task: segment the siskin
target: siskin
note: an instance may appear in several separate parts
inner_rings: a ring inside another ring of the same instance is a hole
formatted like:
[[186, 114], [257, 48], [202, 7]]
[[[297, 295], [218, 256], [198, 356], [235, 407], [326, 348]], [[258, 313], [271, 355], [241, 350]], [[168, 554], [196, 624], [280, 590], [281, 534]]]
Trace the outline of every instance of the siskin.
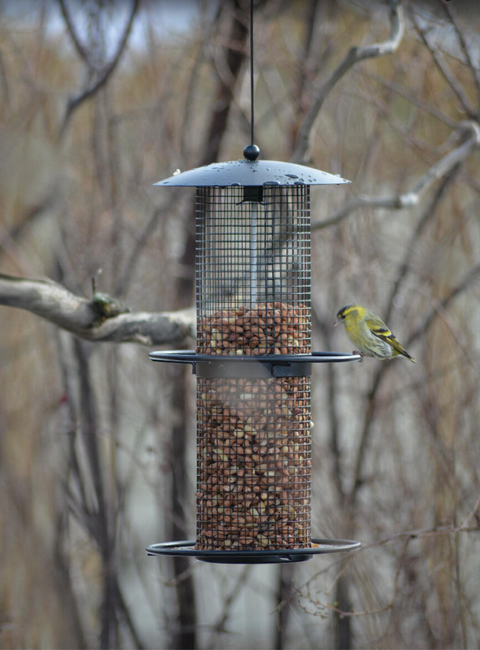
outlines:
[[415, 359], [406, 351], [383, 321], [370, 310], [358, 304], [348, 304], [340, 309], [337, 313], [337, 318], [334, 326], [342, 322], [345, 326], [346, 334], [358, 349], [353, 351], [363, 356], [368, 356], [383, 359], [390, 359], [402, 355], [415, 363]]

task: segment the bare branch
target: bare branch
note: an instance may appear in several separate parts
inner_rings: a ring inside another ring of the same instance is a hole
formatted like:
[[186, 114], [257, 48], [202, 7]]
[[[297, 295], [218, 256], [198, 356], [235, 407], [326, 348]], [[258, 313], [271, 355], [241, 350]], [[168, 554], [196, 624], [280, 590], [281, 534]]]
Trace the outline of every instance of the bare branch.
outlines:
[[397, 210], [416, 206], [427, 191], [435, 181], [449, 173], [454, 167], [466, 159], [474, 150], [480, 146], [480, 128], [476, 122], [466, 122], [461, 124], [461, 131], [471, 130], [471, 137], [455, 149], [447, 154], [431, 167], [415, 182], [410, 191], [388, 197], [376, 197], [361, 195], [355, 197], [348, 202], [335, 214], [327, 220], [312, 222], [312, 230], [319, 230], [339, 223], [360, 207], [379, 208]]
[[122, 38], [120, 40], [117, 50], [109, 64], [107, 64], [94, 81], [89, 84], [84, 90], [68, 101], [66, 111], [59, 132], [59, 138], [63, 137], [69, 122], [74, 112], [78, 107], [95, 94], [105, 85], [117, 66], [127, 43], [140, 2], [140, 0], [134, 0], [129, 19], [126, 24]]
[[96, 299], [89, 300], [75, 295], [54, 281], [19, 278], [0, 274], [0, 304], [26, 310], [43, 318], [82, 339], [99, 342], [113, 342], [120, 343], [133, 342], [149, 346], [176, 343], [184, 341], [186, 337], [193, 335], [195, 318], [194, 311], [189, 309], [175, 312], [154, 313], [150, 312], [118, 313], [122, 310], [118, 308], [110, 309], [116, 303], [110, 298], [110, 303]]
[[251, 572], [252, 565], [246, 565], [238, 577], [233, 587], [230, 592], [223, 601], [223, 609], [216, 621], [213, 625], [210, 640], [206, 647], [211, 649], [216, 648], [217, 634], [225, 631], [225, 625], [229, 617], [232, 613], [232, 609], [242, 589], [247, 582]]
[[[362, 433], [359, 444], [355, 466], [355, 477], [352, 489], [349, 497], [351, 506], [353, 506], [358, 495], [358, 492], [363, 483], [362, 478], [365, 455], [372, 431], [376, 410], [378, 406], [377, 397], [379, 387], [385, 375], [393, 366], [392, 364], [381, 364], [376, 373], [367, 397], [367, 404]], [[455, 298], [469, 288], [472, 284], [480, 279], [480, 264], [476, 264], [467, 274], [461, 283], [456, 286], [449, 294], [434, 307], [424, 319], [422, 323], [415, 329], [405, 342], [407, 347], [427, 332], [439, 314], [447, 309]]]
[[398, 2], [392, 1], [390, 9], [390, 15], [391, 29], [388, 39], [384, 42], [361, 47], [352, 47], [331, 74], [329, 78], [321, 85], [309, 110], [306, 115], [299, 131], [297, 145], [291, 161], [300, 164], [305, 162], [309, 148], [314, 125], [325, 100], [338, 81], [357, 63], [368, 58], [374, 58], [390, 54], [396, 51], [403, 37], [405, 25], [403, 11]]
[[178, 199], [178, 192], [173, 192], [168, 202], [160, 207], [155, 208], [141, 233], [133, 246], [130, 254], [124, 266], [124, 270], [119, 275], [115, 288], [117, 294], [125, 294], [127, 288], [133, 277], [135, 268], [141, 257], [141, 253], [151, 237], [157, 226], [161, 216], [167, 213], [172, 207]]
[[376, 82], [385, 88], [397, 94], [422, 111], [437, 119], [454, 131], [458, 128], [458, 121], [445, 114], [438, 106], [433, 105], [428, 102], [423, 100], [414, 89], [410, 90], [402, 86], [401, 84], [383, 77], [372, 72], [363, 70], [362, 73], [363, 76]]
[[10, 90], [10, 86], [6, 70], [6, 67], [3, 54], [0, 50], [0, 82], [2, 90], [5, 103], [9, 109], [11, 104]]
[[88, 50], [83, 46], [77, 33], [74, 25], [72, 21], [66, 5], [65, 0], [58, 0], [60, 7], [61, 12], [68, 31], [73, 43], [75, 48], [79, 55], [84, 61], [88, 67], [91, 67]]
[[480, 279], [480, 263], [471, 268], [461, 283], [451, 290], [449, 294], [438, 303], [426, 317], [422, 323], [415, 329], [409, 337], [406, 344], [409, 345], [415, 341], [425, 333], [430, 327], [437, 316], [448, 308], [453, 300], [467, 289], [475, 282]]
[[414, 25], [423, 42], [428, 49], [438, 69], [457, 97], [464, 111], [466, 112], [470, 119], [476, 119], [476, 113], [468, 97], [464, 92], [462, 87], [458, 82], [454, 74], [450, 69], [442, 56], [439, 52], [428, 40], [425, 30], [421, 28], [416, 18], [413, 9], [410, 14]]
[[384, 312], [384, 317], [386, 322], [390, 322], [390, 317], [393, 309], [395, 296], [399, 293], [402, 284], [409, 271], [411, 261], [418, 244], [421, 240], [421, 236], [426, 227], [436, 215], [438, 206], [441, 204], [446, 192], [450, 187], [461, 169], [460, 165], [457, 165], [442, 179], [431, 199], [423, 209], [423, 213], [418, 221], [417, 225], [411, 233], [409, 241], [405, 248], [404, 258], [398, 268], [397, 276], [391, 288], [386, 308]]
[[480, 119], [480, 73], [473, 60], [470, 51], [470, 49], [466, 41], [465, 36], [457, 20], [456, 12], [451, 4], [441, 2], [441, 3], [451, 22], [455, 29], [455, 31], [469, 68], [477, 90], [478, 106], [478, 116]]
[[58, 198], [58, 189], [55, 184], [46, 194], [43, 199], [26, 208], [24, 213], [15, 225], [8, 231], [4, 230], [0, 225], [0, 257], [10, 242], [17, 240], [32, 223], [51, 209], [55, 204]]

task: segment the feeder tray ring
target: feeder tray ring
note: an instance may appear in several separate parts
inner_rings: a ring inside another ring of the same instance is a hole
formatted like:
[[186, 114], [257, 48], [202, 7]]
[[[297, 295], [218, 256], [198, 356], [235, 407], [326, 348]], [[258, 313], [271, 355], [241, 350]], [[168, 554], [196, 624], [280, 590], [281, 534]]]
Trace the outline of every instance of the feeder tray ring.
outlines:
[[193, 549], [197, 541], [193, 540], [152, 544], [146, 549], [148, 556], [154, 556], [161, 555], [178, 557], [182, 556], [193, 557], [202, 562], [233, 564], [269, 564], [278, 563], [301, 562], [312, 559], [314, 555], [358, 550], [361, 546], [360, 542], [349, 540], [322, 539], [312, 538], [312, 548], [269, 550], [243, 550], [239, 551], [227, 550], [210, 551]]
[[210, 378], [215, 377], [229, 378], [250, 377], [266, 377], [311, 376], [311, 363], [333, 363], [355, 361], [361, 361], [361, 355], [336, 352], [314, 352], [310, 354], [264, 355], [239, 356], [198, 354], [193, 350], [174, 350], [172, 351], [154, 351], [149, 354], [150, 360], [160, 362], [169, 362], [192, 365], [193, 373], [200, 377]]

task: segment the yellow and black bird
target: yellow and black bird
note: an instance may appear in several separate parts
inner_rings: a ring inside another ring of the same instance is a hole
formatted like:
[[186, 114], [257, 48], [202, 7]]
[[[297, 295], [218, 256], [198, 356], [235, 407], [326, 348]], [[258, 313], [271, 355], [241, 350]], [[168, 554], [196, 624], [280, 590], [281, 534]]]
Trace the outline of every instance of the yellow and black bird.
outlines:
[[358, 304], [347, 304], [338, 311], [335, 325], [343, 323], [348, 337], [358, 349], [353, 351], [363, 356], [368, 356], [380, 359], [391, 359], [398, 356], [404, 356], [415, 364], [415, 359], [406, 351], [384, 322], [370, 310]]

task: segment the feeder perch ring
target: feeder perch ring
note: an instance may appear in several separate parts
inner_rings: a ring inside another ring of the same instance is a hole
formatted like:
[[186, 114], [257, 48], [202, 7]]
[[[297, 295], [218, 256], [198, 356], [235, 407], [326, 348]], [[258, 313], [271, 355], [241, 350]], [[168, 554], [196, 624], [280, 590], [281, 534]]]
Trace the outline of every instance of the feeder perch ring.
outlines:
[[239, 551], [229, 550], [208, 551], [204, 550], [195, 550], [195, 540], [161, 543], [151, 545], [146, 549], [148, 556], [182, 556], [193, 557], [199, 561], [211, 563], [240, 564], [265, 564], [299, 562], [310, 560], [315, 555], [330, 553], [352, 551], [358, 550], [361, 546], [360, 541], [312, 538], [312, 548], [306, 548], [271, 550], [243, 550]]
[[362, 357], [358, 354], [354, 354], [338, 352], [331, 352], [315, 351], [309, 354], [261, 355], [240, 356], [226, 355], [210, 355], [197, 353], [193, 350], [169, 350], [167, 351], [155, 351], [149, 353], [149, 357], [152, 361], [190, 364], [194, 366], [198, 363], [204, 362], [209, 363], [235, 364], [242, 363], [255, 363], [288, 366], [292, 364], [333, 363], [356, 361], [360, 361]]
[[249, 356], [215, 355], [199, 354], [192, 350], [167, 351], [153, 352], [149, 355], [151, 360], [161, 362], [169, 362], [191, 364], [193, 373], [199, 377], [232, 377], [276, 377], [311, 376], [311, 363], [323, 363], [357, 361], [361, 359], [360, 355], [335, 352], [313, 352], [309, 354], [263, 355], [265, 356], [253, 355]]
[[201, 354], [197, 353], [193, 350], [169, 350], [167, 351], [155, 351], [149, 353], [149, 358], [153, 361], [191, 364], [193, 365], [199, 362], [246, 363], [273, 363], [276, 365], [288, 365], [292, 363], [326, 363], [337, 362], [360, 361], [361, 355], [348, 353], [315, 351], [310, 354], [262, 355], [241, 356], [225, 355], [215, 355]]

